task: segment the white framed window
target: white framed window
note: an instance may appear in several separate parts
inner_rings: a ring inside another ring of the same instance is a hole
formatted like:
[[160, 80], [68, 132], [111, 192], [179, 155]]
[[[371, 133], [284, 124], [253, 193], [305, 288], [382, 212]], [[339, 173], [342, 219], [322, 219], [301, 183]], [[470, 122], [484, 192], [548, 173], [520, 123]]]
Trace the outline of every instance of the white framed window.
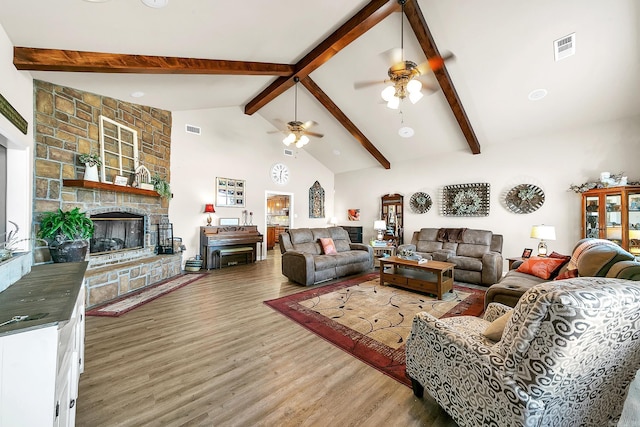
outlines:
[[104, 116], [100, 116], [100, 155], [103, 161], [101, 168], [102, 182], [115, 182], [115, 176], [123, 176], [129, 178], [134, 175], [139, 164], [137, 131], [114, 121]]

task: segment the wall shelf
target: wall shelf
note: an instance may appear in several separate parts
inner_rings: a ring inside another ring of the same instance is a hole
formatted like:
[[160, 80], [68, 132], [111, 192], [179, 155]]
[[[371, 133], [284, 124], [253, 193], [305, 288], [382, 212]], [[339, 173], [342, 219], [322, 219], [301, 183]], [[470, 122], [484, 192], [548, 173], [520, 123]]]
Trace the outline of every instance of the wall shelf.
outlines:
[[63, 182], [63, 186], [68, 187], [75, 187], [118, 192], [142, 195], [146, 196], [161, 197], [156, 191], [137, 188], [93, 181], [84, 180], [64, 179]]

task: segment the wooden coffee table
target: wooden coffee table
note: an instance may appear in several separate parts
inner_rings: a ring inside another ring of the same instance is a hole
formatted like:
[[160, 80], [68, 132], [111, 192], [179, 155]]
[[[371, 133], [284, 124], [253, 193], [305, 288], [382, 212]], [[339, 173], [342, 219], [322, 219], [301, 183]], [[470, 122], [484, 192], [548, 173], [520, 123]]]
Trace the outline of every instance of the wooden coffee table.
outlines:
[[[421, 264], [414, 260], [407, 260], [394, 256], [384, 258], [380, 258], [380, 283], [382, 286], [386, 282], [400, 287], [427, 293], [436, 294], [438, 299], [442, 299], [443, 294], [453, 289], [454, 275], [454, 270], [455, 264], [430, 260], [428, 262]], [[391, 267], [386, 270], [385, 267]]]

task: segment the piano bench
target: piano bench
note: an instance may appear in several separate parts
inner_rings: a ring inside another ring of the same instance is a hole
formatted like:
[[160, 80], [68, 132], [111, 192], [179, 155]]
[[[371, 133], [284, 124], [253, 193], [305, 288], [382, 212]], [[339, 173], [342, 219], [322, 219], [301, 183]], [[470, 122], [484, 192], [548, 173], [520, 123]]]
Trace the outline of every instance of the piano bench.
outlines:
[[218, 262], [214, 264], [219, 268], [223, 267], [222, 266], [222, 261], [224, 257], [228, 256], [245, 255], [245, 260], [246, 264], [253, 262], [254, 256], [254, 249], [251, 247], [234, 247], [236, 248], [221, 249], [214, 252], [218, 257]]

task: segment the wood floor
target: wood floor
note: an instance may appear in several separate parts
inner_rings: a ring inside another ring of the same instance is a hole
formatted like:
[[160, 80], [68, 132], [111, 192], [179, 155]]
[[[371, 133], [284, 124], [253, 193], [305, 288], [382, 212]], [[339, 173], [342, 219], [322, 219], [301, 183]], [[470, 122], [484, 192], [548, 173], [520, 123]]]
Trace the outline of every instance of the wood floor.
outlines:
[[117, 318], [86, 317], [86, 335], [85, 372], [81, 375], [77, 412], [77, 426], [424, 426], [456, 426], [450, 417], [429, 397], [417, 400], [410, 389], [365, 364], [264, 305], [263, 301], [298, 292], [306, 288], [290, 283], [281, 273], [279, 252], [269, 251], [268, 259], [251, 265], [236, 266], [210, 272], [206, 277]]

